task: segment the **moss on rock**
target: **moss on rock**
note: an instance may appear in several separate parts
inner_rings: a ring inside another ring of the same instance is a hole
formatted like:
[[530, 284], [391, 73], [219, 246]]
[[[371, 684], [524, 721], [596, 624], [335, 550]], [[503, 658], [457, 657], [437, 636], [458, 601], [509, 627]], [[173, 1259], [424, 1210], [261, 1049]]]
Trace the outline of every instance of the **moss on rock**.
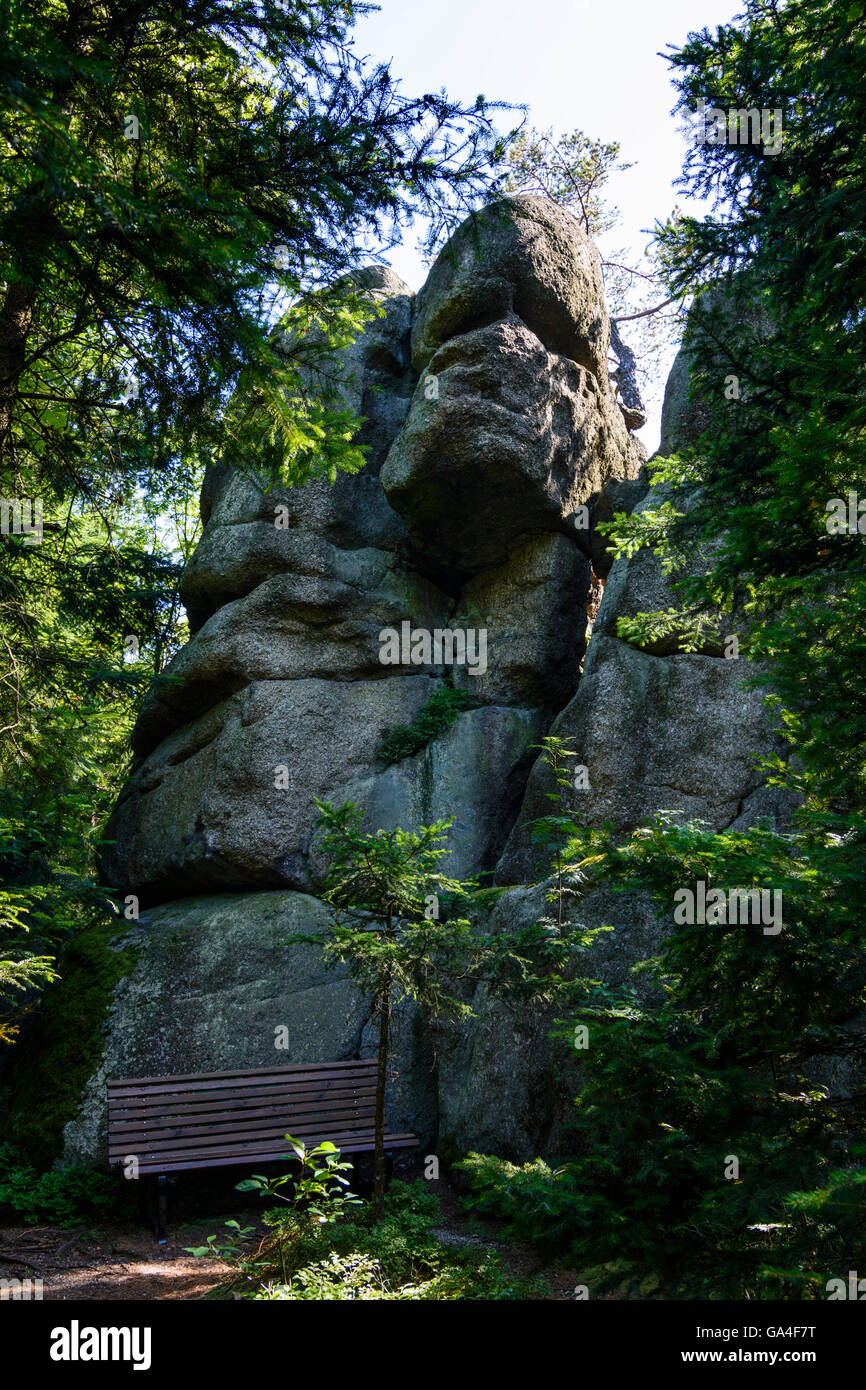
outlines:
[[99, 1064], [104, 1042], [104, 1027], [117, 982], [131, 971], [138, 953], [132, 948], [112, 945], [121, 940], [116, 923], [106, 922], [87, 928], [61, 952], [57, 963], [61, 979], [46, 991], [33, 1029], [9, 1070], [8, 1118], [3, 1137], [39, 1169], [47, 1168], [62, 1150], [63, 1126], [75, 1116], [83, 1088]]

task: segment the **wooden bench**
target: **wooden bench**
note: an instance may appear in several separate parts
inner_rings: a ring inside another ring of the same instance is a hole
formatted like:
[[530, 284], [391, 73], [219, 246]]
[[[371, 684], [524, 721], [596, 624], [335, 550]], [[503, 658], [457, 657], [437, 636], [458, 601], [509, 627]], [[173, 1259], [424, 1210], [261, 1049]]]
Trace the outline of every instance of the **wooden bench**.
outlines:
[[[168, 1173], [294, 1159], [286, 1133], [310, 1146], [330, 1139], [344, 1155], [373, 1150], [377, 1060], [373, 1059], [274, 1068], [111, 1080], [107, 1082], [109, 1165], [123, 1165], [134, 1158], [136, 1175], [158, 1175], [160, 1195], [157, 1236], [164, 1241], [165, 1180]], [[386, 1151], [418, 1145], [414, 1135], [385, 1132]]]

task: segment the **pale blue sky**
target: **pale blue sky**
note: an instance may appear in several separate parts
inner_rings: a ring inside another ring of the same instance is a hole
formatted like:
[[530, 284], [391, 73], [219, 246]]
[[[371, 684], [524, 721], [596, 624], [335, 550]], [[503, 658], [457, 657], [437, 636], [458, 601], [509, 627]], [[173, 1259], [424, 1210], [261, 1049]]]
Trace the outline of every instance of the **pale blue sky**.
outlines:
[[[393, 72], [408, 95], [446, 88], [450, 96], [472, 101], [476, 94], [529, 105], [529, 124], [565, 131], [578, 127], [594, 138], [620, 140], [622, 160], [633, 162], [634, 168], [614, 176], [606, 191], [623, 212], [618, 243], [640, 250], [656, 219], [664, 220], [675, 203], [692, 208], [672, 187], [682, 163], [685, 137], [679, 121], [669, 115], [675, 100], [668, 65], [660, 55], [668, 44], [681, 44], [689, 31], [730, 21], [743, 7], [734, 0], [381, 0], [380, 11], [361, 20], [356, 30], [357, 49], [379, 60], [393, 59]], [[427, 274], [412, 237], [389, 257], [393, 266], [416, 291]], [[650, 401], [651, 419], [641, 435], [650, 450], [656, 448], [662, 381]]]

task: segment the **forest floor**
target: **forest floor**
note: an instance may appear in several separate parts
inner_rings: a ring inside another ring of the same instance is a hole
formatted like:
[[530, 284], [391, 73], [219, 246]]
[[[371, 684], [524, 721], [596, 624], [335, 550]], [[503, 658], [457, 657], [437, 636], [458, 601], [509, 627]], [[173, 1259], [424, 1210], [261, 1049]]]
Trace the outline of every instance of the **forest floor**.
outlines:
[[[205, 1245], [207, 1236], [221, 1231], [226, 1215], [170, 1226], [166, 1245], [157, 1246], [151, 1230], [143, 1224], [98, 1223], [73, 1229], [56, 1226], [0, 1226], [0, 1278], [42, 1278], [42, 1297], [45, 1301], [76, 1300], [92, 1301], [197, 1300], [215, 1294], [231, 1280], [232, 1268], [218, 1261], [193, 1257], [183, 1247]], [[492, 1225], [468, 1215], [456, 1195], [439, 1183], [440, 1216], [434, 1228], [434, 1236], [445, 1246], [472, 1246], [496, 1251], [511, 1274], [527, 1277], [540, 1273], [551, 1289], [547, 1297], [553, 1300], [573, 1299], [578, 1276], [574, 1271], [556, 1267], [543, 1268], [536, 1252], [529, 1246], [497, 1239]], [[267, 1229], [250, 1216], [242, 1224], [255, 1226], [256, 1234], [264, 1235]]]
[[182, 1247], [204, 1244], [208, 1235], [220, 1229], [222, 1218], [172, 1228], [168, 1243], [158, 1246], [151, 1231], [141, 1223], [120, 1225], [98, 1223], [74, 1229], [52, 1226], [0, 1227], [0, 1277], [42, 1278], [42, 1300], [118, 1300], [199, 1299], [225, 1282], [231, 1273], [228, 1266], [187, 1254]]

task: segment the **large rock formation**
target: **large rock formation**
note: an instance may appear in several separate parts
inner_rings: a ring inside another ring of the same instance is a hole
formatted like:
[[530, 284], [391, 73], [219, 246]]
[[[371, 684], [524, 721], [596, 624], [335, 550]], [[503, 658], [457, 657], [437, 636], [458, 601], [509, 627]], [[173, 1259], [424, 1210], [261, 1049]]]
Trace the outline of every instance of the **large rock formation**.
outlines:
[[[137, 895], [145, 911], [133, 931], [139, 962], [114, 993], [103, 1060], [66, 1135], [69, 1153], [99, 1155], [104, 1120], [104, 1077], [354, 1057], [368, 1047], [367, 1005], [339, 975], [324, 974], [313, 948], [282, 944], [289, 931], [320, 929], [322, 865], [313, 837], [314, 799], [357, 801], [369, 827], [417, 826], [451, 814], [449, 872], [494, 874], [511, 887], [498, 901], [490, 928], [536, 920], [545, 908], [529, 832], [549, 787], [533, 746], [550, 727], [575, 742], [592, 788], [569, 797], [571, 811], [589, 824], [611, 819], [625, 832], [660, 808], [730, 826], [768, 808], [752, 758], [771, 745], [758, 696], [742, 692], [743, 663], [724, 657], [721, 632], [699, 653], [634, 649], [617, 636], [616, 618], [675, 602], [651, 555], [615, 562], [587, 521], [645, 504], [644, 451], [628, 429], [606, 368], [610, 331], [596, 251], [572, 217], [539, 198], [521, 197], [494, 205], [457, 231], [416, 298], [390, 271], [365, 271], [361, 286], [386, 309], [345, 355], [345, 399], [366, 417], [367, 467], [357, 476], [269, 492], [254, 472], [213, 471], [202, 489], [204, 532], [182, 582], [193, 637], [147, 700], [134, 734], [136, 764], [108, 826], [104, 874], [120, 896]], [[543, 1013], [510, 1010], [480, 989], [470, 1028], [431, 1031], [421, 1018], [405, 1015], [392, 1117], [430, 1144], [438, 1136], [520, 1158], [556, 1151], [569, 1096]], [[614, 981], [652, 947], [660, 929], [645, 899], [623, 902], [602, 888], [575, 909], [586, 925], [614, 925], [592, 956], [598, 971]], [[410, 721], [447, 678], [478, 702], [419, 752], [384, 768], [376, 753], [383, 729]], [[450, 661], [444, 634], [486, 633], [486, 659]], [[607, 576], [582, 675], [588, 603]], [[397, 664], [383, 664], [383, 633], [399, 635]], [[404, 636], [420, 631], [441, 639], [413, 649]], [[288, 1050], [274, 1055], [274, 1037], [287, 1028]]]
[[[391, 272], [362, 274], [362, 287], [386, 309], [347, 354], [345, 400], [370, 419], [361, 440], [370, 446], [369, 463], [358, 476], [265, 493], [253, 476], [224, 471], [205, 480], [202, 535], [181, 587], [195, 632], [143, 709], [133, 740], [139, 760], [109, 826], [105, 873], [111, 884], [148, 902], [214, 888], [317, 887], [311, 842], [315, 798], [359, 800], [372, 824], [422, 823], [432, 808], [455, 815], [451, 869], [464, 874], [493, 869], [516, 814], [529, 748], [577, 686], [589, 585], [588, 532], [575, 527], [610, 479], [634, 477], [644, 455], [625, 425], [605, 368], [609, 329], [596, 250], [570, 215], [535, 197], [494, 205], [457, 232], [440, 256], [416, 302]], [[446, 673], [480, 700], [486, 712], [463, 714], [450, 736], [397, 772], [376, 766], [381, 730], [410, 721]], [[428, 631], [485, 631], [487, 662], [444, 667], [432, 650], [416, 664], [382, 665], [380, 633], [406, 623]]]

